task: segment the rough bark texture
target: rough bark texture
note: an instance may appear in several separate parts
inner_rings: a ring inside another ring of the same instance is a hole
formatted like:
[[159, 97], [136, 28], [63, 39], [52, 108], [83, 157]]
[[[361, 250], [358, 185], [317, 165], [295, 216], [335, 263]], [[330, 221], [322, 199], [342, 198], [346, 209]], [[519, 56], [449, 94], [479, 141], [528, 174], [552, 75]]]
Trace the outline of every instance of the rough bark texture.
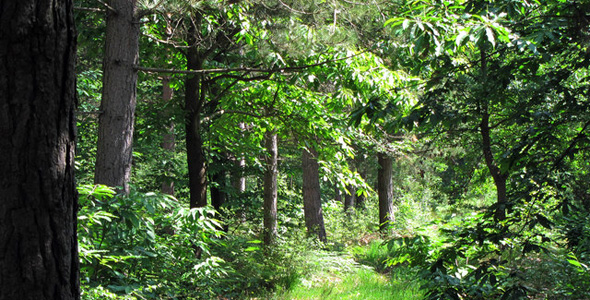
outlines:
[[317, 152], [313, 149], [310, 150], [304, 149], [302, 156], [303, 180], [303, 189], [304, 211], [306, 227], [309, 234], [317, 235], [321, 241], [326, 241], [326, 235], [323, 218], [321, 204], [320, 184], [319, 177], [319, 165], [317, 161]]
[[[207, 166], [203, 146], [203, 140], [201, 134], [201, 114], [204, 100], [201, 91], [201, 81], [202, 77], [199, 75], [187, 75], [185, 82], [185, 99], [186, 121], [186, 139], [187, 159], [189, 175], [190, 205], [191, 208], [207, 206]], [[202, 68], [202, 62], [201, 55], [195, 46], [187, 49], [187, 69], [192, 70], [198, 70]], [[194, 44], [194, 37], [193, 42], [189, 44]]]
[[277, 235], [277, 208], [278, 190], [277, 185], [278, 163], [278, 147], [277, 134], [273, 132], [267, 131], [265, 134], [265, 147], [268, 153], [266, 160], [266, 168], [264, 176], [264, 218], [263, 222], [264, 228], [263, 240], [266, 245], [272, 244], [276, 241]]
[[[175, 149], [175, 143], [174, 124], [171, 120], [167, 127], [167, 132], [163, 136], [162, 144], [162, 148], [166, 151], [170, 152], [171, 157], [174, 153]], [[162, 78], [162, 84], [163, 88], [162, 93], [162, 100], [167, 103], [171, 101], [173, 96], [173, 90], [170, 86], [170, 78], [166, 76]], [[162, 183], [161, 189], [162, 193], [170, 195], [174, 195], [174, 182], [173, 178], [166, 178]], [[171, 109], [165, 109], [164, 114], [168, 119], [172, 119], [172, 113]]]
[[121, 187], [128, 194], [131, 172], [133, 131], [134, 127], [134, 117], [136, 105], [136, 95], [137, 73], [134, 68], [138, 61], [139, 37], [139, 22], [135, 19], [136, 0], [112, 0], [108, 2], [117, 13], [107, 10], [105, 47], [105, 55], [103, 65], [103, 89], [99, 120], [99, 127], [95, 173], [95, 183]]
[[0, 1], [0, 299], [79, 299], [79, 272], [76, 230], [77, 196], [74, 179], [75, 123], [74, 113], [76, 96], [74, 67], [75, 57], [75, 36], [72, 0], [58, 1], [38, 0], [34, 1]]
[[393, 159], [386, 154], [380, 153], [379, 152], [378, 157], [379, 170], [378, 168], [378, 187], [379, 209], [379, 218], [380, 230], [385, 230], [395, 221], [394, 217], [393, 202], [393, 184], [392, 180], [393, 168]]

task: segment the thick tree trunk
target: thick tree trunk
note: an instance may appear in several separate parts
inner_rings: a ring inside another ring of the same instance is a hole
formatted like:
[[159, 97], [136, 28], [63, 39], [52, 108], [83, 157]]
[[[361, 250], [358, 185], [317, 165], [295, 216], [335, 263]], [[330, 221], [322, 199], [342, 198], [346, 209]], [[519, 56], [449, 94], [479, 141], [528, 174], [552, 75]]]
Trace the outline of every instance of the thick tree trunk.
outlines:
[[76, 39], [73, 16], [73, 4], [71, 0], [60, 1], [39, 0], [35, 1], [1, 1], [0, 7], [0, 299], [79, 299], [79, 264], [76, 233], [77, 195], [74, 179], [75, 130], [75, 108], [76, 96], [74, 67]]
[[268, 153], [266, 160], [266, 168], [264, 176], [264, 230], [263, 239], [266, 246], [272, 244], [276, 241], [277, 235], [277, 208], [278, 190], [277, 185], [278, 163], [278, 141], [277, 134], [273, 132], [267, 131], [265, 134], [265, 147]]
[[133, 132], [134, 126], [134, 117], [136, 105], [136, 95], [137, 73], [134, 68], [138, 60], [139, 38], [139, 23], [135, 16], [136, 0], [111, 0], [110, 5], [116, 12], [107, 10], [104, 66], [103, 77], [103, 89], [99, 120], [99, 127], [95, 173], [95, 183], [121, 187], [125, 193], [129, 193], [129, 184], [131, 173]]
[[319, 177], [319, 165], [317, 159], [317, 152], [313, 149], [309, 150], [303, 149], [302, 159], [303, 179], [303, 191], [304, 211], [306, 227], [309, 234], [317, 235], [320, 241], [326, 242], [326, 235], [323, 218], [321, 204], [320, 184]]
[[[167, 127], [167, 133], [164, 134], [162, 142], [162, 147], [165, 151], [169, 152], [171, 156], [174, 154], [175, 148], [175, 143], [174, 124], [171, 120], [170, 122]], [[162, 100], [166, 103], [171, 102], [173, 95], [173, 90], [170, 86], [169, 77], [166, 76], [162, 78], [162, 84], [163, 88], [162, 93]], [[174, 180], [171, 178], [166, 178], [162, 183], [161, 189], [162, 193], [170, 195], [174, 195]], [[167, 118], [171, 119], [172, 115], [171, 109], [166, 109], [164, 113]]]
[[[207, 168], [206, 159], [204, 153], [204, 146], [201, 131], [201, 114], [203, 107], [204, 98], [201, 89], [201, 81], [202, 77], [199, 75], [188, 75], [185, 84], [185, 99], [186, 121], [186, 142], [187, 158], [189, 177], [190, 203], [191, 208], [207, 206]], [[202, 62], [201, 55], [195, 47], [191, 47], [187, 49], [187, 69], [192, 70], [198, 70], [202, 68]]]
[[378, 187], [379, 209], [379, 227], [381, 231], [385, 230], [395, 222], [393, 206], [393, 184], [392, 180], [393, 168], [393, 159], [386, 154], [379, 152], [378, 157], [379, 170], [378, 168]]

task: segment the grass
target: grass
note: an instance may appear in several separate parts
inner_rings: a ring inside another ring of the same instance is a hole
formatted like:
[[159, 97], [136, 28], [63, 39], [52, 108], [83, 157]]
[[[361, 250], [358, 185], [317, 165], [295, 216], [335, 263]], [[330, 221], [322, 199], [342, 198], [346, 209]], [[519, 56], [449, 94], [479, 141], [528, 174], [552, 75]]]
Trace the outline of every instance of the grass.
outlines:
[[410, 274], [405, 274], [399, 273], [394, 276], [378, 273], [371, 268], [365, 267], [356, 267], [352, 272], [343, 274], [331, 274], [330, 276], [318, 277], [312, 277], [307, 280], [303, 280], [289, 291], [279, 294], [272, 298], [277, 300], [298, 299], [324, 299], [328, 300], [333, 299], [373, 299], [377, 300], [392, 299], [422, 299], [422, 294], [419, 289], [419, 285]]

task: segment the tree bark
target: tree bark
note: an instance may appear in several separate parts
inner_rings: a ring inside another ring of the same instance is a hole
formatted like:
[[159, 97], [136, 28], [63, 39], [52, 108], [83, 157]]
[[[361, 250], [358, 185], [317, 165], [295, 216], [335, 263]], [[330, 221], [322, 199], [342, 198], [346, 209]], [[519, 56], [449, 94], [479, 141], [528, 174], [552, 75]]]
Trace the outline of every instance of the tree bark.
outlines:
[[[366, 162], [364, 159], [364, 155], [362, 156], [358, 155], [354, 162], [357, 164], [357, 171], [358, 171], [361, 178], [366, 181], [367, 179], [367, 171]], [[356, 196], [355, 206], [357, 210], [365, 209], [366, 207], [365, 203], [366, 201], [366, 197], [364, 193]]]
[[74, 69], [76, 48], [72, 0], [59, 1], [37, 0], [33, 1], [1, 1], [0, 6], [0, 202], [0, 299], [79, 299], [79, 265], [76, 230], [77, 198], [74, 175], [76, 90]]
[[304, 211], [306, 227], [309, 234], [317, 235], [320, 241], [324, 242], [327, 241], [321, 205], [321, 200], [319, 174], [319, 165], [317, 159], [317, 151], [314, 149], [303, 149], [302, 159], [303, 179], [303, 191]]
[[378, 157], [379, 170], [378, 168], [378, 187], [379, 209], [379, 227], [381, 231], [387, 230], [395, 221], [393, 206], [393, 184], [392, 180], [393, 168], [393, 159], [386, 154], [379, 152]]
[[278, 190], [277, 185], [278, 163], [278, 141], [277, 134], [268, 130], [265, 134], [265, 147], [268, 153], [266, 159], [266, 168], [264, 176], [264, 206], [263, 204], [264, 212], [264, 231], [263, 238], [265, 245], [273, 244], [276, 240], [278, 234], [277, 231], [277, 208]]
[[221, 212], [221, 207], [225, 204], [227, 197], [225, 190], [226, 190], [226, 172], [223, 165], [223, 161], [227, 155], [224, 153], [220, 153], [221, 158], [217, 157], [213, 158], [213, 167], [218, 171], [214, 172], [212, 170], [211, 181], [215, 183], [214, 185], [212, 184], [210, 188], [211, 196], [211, 203], [214, 208], [219, 212]]
[[[174, 154], [175, 148], [175, 143], [174, 124], [171, 120], [166, 127], [167, 131], [163, 136], [162, 147], [165, 151], [169, 152], [171, 156]], [[170, 79], [167, 75], [162, 78], [162, 84], [163, 88], [162, 93], [162, 100], [166, 103], [171, 102], [173, 95], [173, 90], [170, 86]], [[175, 191], [174, 186], [174, 182], [173, 178], [165, 178], [162, 184], [161, 191], [165, 194], [172, 195], [173, 197]], [[164, 114], [169, 120], [172, 116], [172, 113], [170, 109], [165, 109]], [[170, 170], [166, 170], [169, 172]]]
[[[207, 166], [203, 146], [204, 148], [203, 139], [201, 133], [201, 115], [203, 107], [204, 96], [201, 90], [202, 75], [187, 75], [185, 82], [185, 100], [186, 122], [186, 142], [187, 158], [189, 177], [190, 203], [191, 208], [207, 206]], [[202, 69], [202, 58], [200, 53], [194, 44], [196, 43], [195, 39], [196, 29], [192, 26], [188, 37], [189, 45], [193, 45], [187, 49], [187, 70], [198, 70]]]
[[502, 173], [500, 169], [496, 164], [491, 147], [491, 141], [489, 123], [489, 115], [486, 111], [482, 117], [482, 120], [480, 124], [480, 130], [482, 138], [482, 148], [486, 164], [491, 174], [495, 184], [497, 192], [497, 205], [495, 213], [495, 219], [500, 220], [504, 220], [506, 217], [507, 191], [506, 182], [508, 177], [507, 174]]
[[[491, 134], [489, 124], [489, 118], [490, 116], [488, 99], [483, 98], [480, 104], [480, 110], [482, 115], [482, 119], [479, 126], [482, 139], [482, 150], [486, 164], [493, 178], [497, 191], [497, 198], [496, 209], [494, 217], [497, 220], [503, 220], [506, 218], [507, 192], [506, 182], [508, 178], [508, 174], [501, 171], [494, 158], [491, 143]], [[487, 81], [487, 55], [484, 49], [480, 49], [481, 78], [481, 82], [485, 84]]]
[[131, 173], [134, 120], [136, 101], [137, 72], [134, 68], [138, 61], [139, 41], [139, 23], [135, 16], [136, 6], [136, 0], [113, 0], [108, 3], [116, 12], [109, 10], [107, 12], [106, 24], [105, 53], [103, 65], [103, 89], [99, 120], [99, 128], [97, 148], [97, 156], [95, 168], [95, 183], [122, 188], [123, 192], [128, 193]]
[[[245, 192], [246, 188], [246, 179], [244, 175], [244, 169], [246, 165], [245, 159], [242, 153], [240, 153], [235, 162], [235, 170], [232, 174], [232, 185], [237, 195]], [[242, 133], [246, 128], [244, 122], [240, 122], [238, 126]]]
[[349, 185], [347, 187], [348, 192], [344, 194], [344, 210], [345, 212], [351, 210], [349, 209], [353, 209], [355, 206], [356, 190], [353, 186]]

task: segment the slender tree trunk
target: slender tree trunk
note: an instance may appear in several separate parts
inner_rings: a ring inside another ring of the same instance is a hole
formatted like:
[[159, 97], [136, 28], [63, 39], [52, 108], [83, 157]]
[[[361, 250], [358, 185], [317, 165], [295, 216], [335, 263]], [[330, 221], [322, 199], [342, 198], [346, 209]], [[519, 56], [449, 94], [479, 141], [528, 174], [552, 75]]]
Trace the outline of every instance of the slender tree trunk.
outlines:
[[327, 240], [322, 213], [319, 174], [319, 165], [317, 159], [317, 153], [314, 148], [310, 150], [304, 149], [302, 156], [303, 182], [303, 191], [304, 211], [306, 227], [309, 234], [313, 234], [318, 236], [319, 240], [324, 242]]
[[393, 168], [393, 159], [386, 154], [379, 152], [378, 157], [379, 170], [378, 168], [378, 187], [379, 209], [379, 227], [381, 231], [385, 230], [395, 222], [393, 206], [393, 184], [392, 180]]
[[[244, 169], [246, 165], [246, 160], [240, 152], [239, 157], [236, 157], [235, 166], [235, 170], [232, 174], [232, 186], [234, 187], [236, 194], [240, 194], [246, 191], [246, 179], [244, 176]], [[244, 131], [246, 127], [244, 123], [240, 121], [239, 126], [240, 131]]]
[[[361, 178], [366, 181], [367, 179], [367, 168], [365, 165], [364, 156], [359, 156], [355, 159], [357, 166], [357, 171], [358, 171]], [[356, 196], [355, 206], [357, 210], [365, 209], [366, 207], [365, 203], [366, 201], [366, 197], [364, 193]]]
[[338, 187], [339, 186], [335, 186], [334, 189], [335, 197], [335, 201], [337, 202], [341, 202], [343, 203], [342, 197], [342, 193]]
[[506, 185], [507, 175], [502, 173], [500, 169], [496, 164], [494, 160], [491, 145], [489, 122], [489, 115], [484, 112], [480, 126], [480, 130], [482, 138], [482, 147], [485, 161], [494, 181], [497, 191], [497, 204], [495, 215], [495, 219], [500, 220], [504, 220], [506, 217], [507, 191]]
[[[189, 177], [190, 203], [190, 208], [199, 207], [203, 207], [207, 205], [207, 168], [206, 159], [204, 153], [204, 146], [201, 134], [201, 115], [204, 99], [201, 89], [201, 81], [202, 77], [199, 75], [188, 75], [185, 84], [185, 99], [186, 121], [186, 142], [187, 158]], [[187, 69], [192, 70], [197, 70], [202, 69], [202, 58], [197, 48], [194, 46], [187, 49]], [[194, 36], [196, 28], [192, 28], [188, 41], [191, 46], [195, 44]]]
[[221, 212], [221, 207], [225, 204], [227, 197], [225, 190], [226, 190], [226, 172], [223, 165], [223, 160], [227, 155], [224, 153], [220, 153], [221, 157], [215, 157], [212, 162], [216, 165], [212, 165], [212, 169], [217, 169], [217, 172], [209, 172], [214, 174], [211, 175], [211, 181], [215, 183], [211, 185], [210, 189], [211, 195], [211, 203], [214, 208], [219, 212]]
[[268, 130], [265, 134], [265, 147], [268, 153], [266, 160], [266, 168], [264, 176], [264, 235], [263, 239], [265, 244], [268, 245], [272, 244], [276, 241], [277, 235], [277, 208], [278, 190], [277, 185], [278, 163], [278, 141], [277, 134]]
[[121, 187], [123, 192], [128, 193], [131, 173], [133, 132], [134, 126], [134, 117], [136, 105], [136, 95], [137, 73], [134, 68], [138, 60], [139, 38], [139, 23], [135, 16], [136, 0], [112, 0], [108, 3], [117, 13], [107, 10], [106, 29], [106, 46], [103, 67], [103, 89], [99, 120], [99, 129], [97, 149], [97, 156], [95, 170], [95, 183]]
[[73, 15], [73, 4], [71, 0], [57, 1], [37, 0], [33, 1], [2, 1], [0, 7], [0, 299], [79, 299], [79, 263], [76, 232], [77, 196], [74, 177], [76, 80], [74, 68], [76, 49], [76, 38]]
[[[175, 151], [175, 143], [174, 124], [171, 120], [167, 127], [167, 133], [164, 134], [162, 142], [162, 147], [165, 151], [169, 152], [172, 157]], [[162, 95], [162, 100], [166, 103], [171, 102], [173, 95], [173, 90], [170, 86], [170, 79], [167, 75], [162, 78], [162, 84], [163, 88]], [[163, 194], [174, 195], [174, 180], [171, 178], [165, 178], [162, 184], [161, 190]], [[172, 115], [171, 109], [166, 109], [163, 114], [169, 119], [171, 119]], [[167, 170], [167, 173], [172, 170]]]
[[352, 186], [348, 185], [350, 186], [347, 186], [348, 194], [347, 192], [344, 196], [344, 211], [346, 212], [355, 207], [356, 189]]
[[[497, 191], [497, 199], [495, 217], [496, 220], [504, 220], [506, 217], [507, 191], [506, 182], [508, 178], [508, 174], [501, 171], [494, 159], [491, 144], [491, 134], [489, 124], [489, 116], [490, 118], [488, 99], [482, 99], [480, 106], [482, 117], [480, 125], [480, 131], [482, 138], [482, 150], [486, 164], [493, 178]], [[485, 84], [487, 81], [487, 57], [484, 49], [480, 49], [481, 78], [481, 82]]]

